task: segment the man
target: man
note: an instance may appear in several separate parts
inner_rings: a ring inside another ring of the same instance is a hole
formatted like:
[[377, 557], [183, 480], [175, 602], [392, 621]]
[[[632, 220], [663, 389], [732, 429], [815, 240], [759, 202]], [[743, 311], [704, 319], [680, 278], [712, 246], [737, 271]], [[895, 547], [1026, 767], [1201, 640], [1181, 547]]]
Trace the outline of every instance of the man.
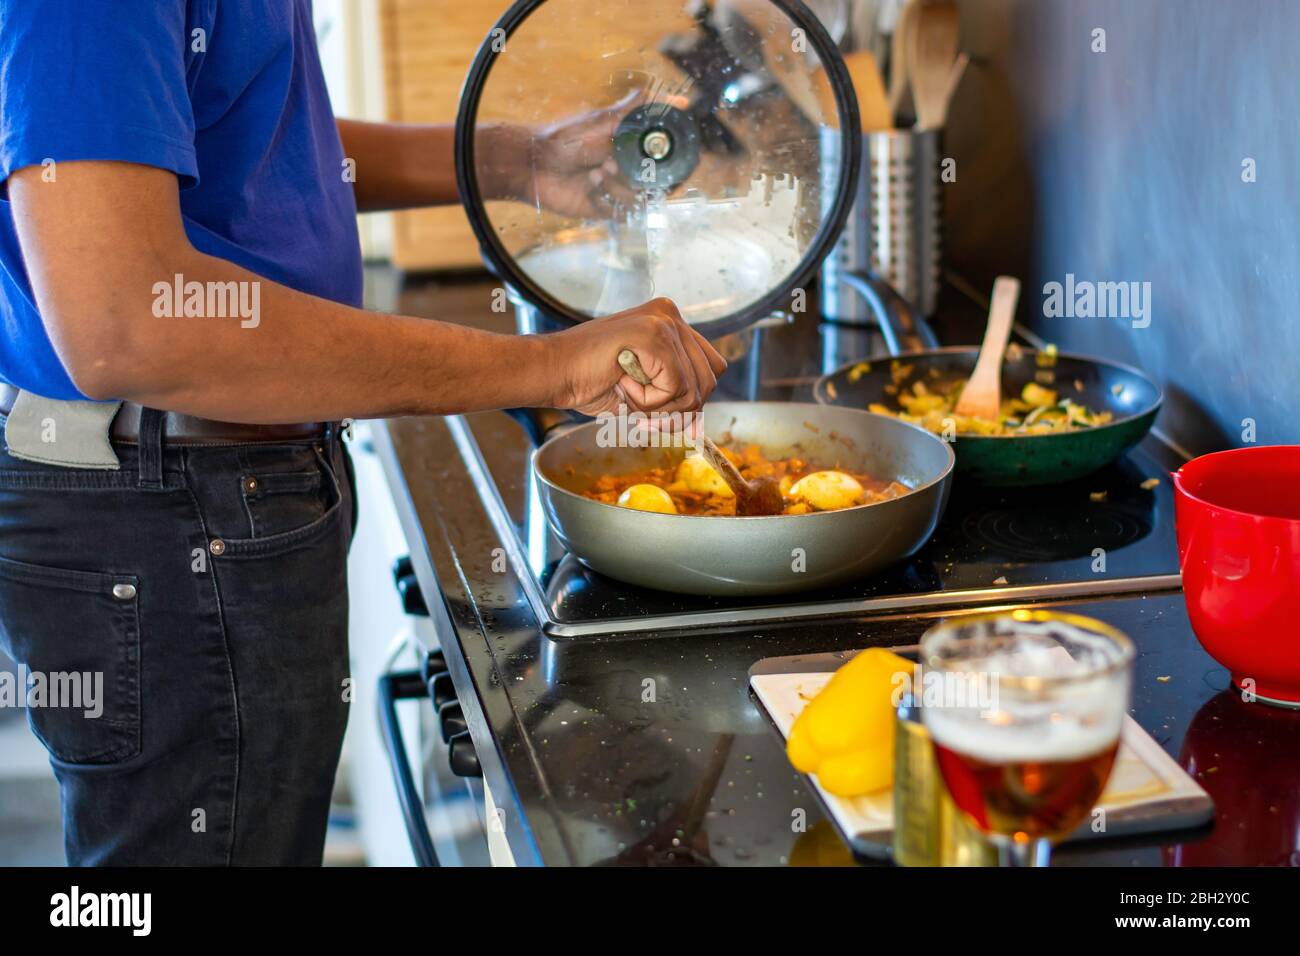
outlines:
[[[449, 324], [363, 311], [355, 211], [454, 202], [451, 130], [334, 122], [314, 43], [310, 0], [78, 0], [7, 0], [0, 8], [0, 169], [6, 207], [0, 226], [0, 400], [8, 449], [0, 458], [0, 637], [7, 652], [36, 678], [77, 679], [84, 706], [32, 706], [28, 714], [60, 781], [70, 863], [319, 863], [333, 778], [346, 719], [346, 552], [353, 520], [350, 474], [336, 423], [343, 418], [440, 414], [515, 406], [554, 406], [598, 414], [625, 403], [642, 411], [692, 411], [708, 397], [725, 362], [663, 299], [550, 336], [499, 336]], [[539, 185], [502, 180], [489, 188], [577, 214], [615, 193], [590, 146], [608, 141], [613, 112], [564, 123], [539, 136], [509, 127], [485, 132], [494, 150], [537, 149]], [[653, 382], [642, 387], [613, 361], [623, 347], [633, 349]]]

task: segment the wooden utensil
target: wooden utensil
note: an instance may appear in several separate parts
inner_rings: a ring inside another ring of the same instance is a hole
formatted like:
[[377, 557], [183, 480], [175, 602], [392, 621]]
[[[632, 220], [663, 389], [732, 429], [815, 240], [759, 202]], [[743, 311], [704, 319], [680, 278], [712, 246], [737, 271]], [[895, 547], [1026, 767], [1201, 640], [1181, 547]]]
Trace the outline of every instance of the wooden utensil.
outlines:
[[954, 411], [959, 416], [978, 417], [995, 421], [999, 419], [1001, 406], [1001, 368], [1014, 317], [1020, 289], [1020, 281], [1012, 277], [1000, 276], [995, 282], [991, 301], [987, 327], [974, 372], [963, 389]]
[[952, 0], [922, 4], [915, 12], [907, 58], [907, 65], [916, 113], [918, 131], [940, 128], [946, 117], [948, 100], [954, 87], [953, 72], [959, 55], [960, 17], [957, 4]]
[[[855, 89], [863, 132], [893, 129], [894, 122], [876, 57], [868, 51], [853, 51], [842, 57]], [[815, 86], [823, 117], [835, 117], [836, 109], [831, 86], [823, 67], [816, 74]]]
[[947, 89], [940, 103], [935, 104], [934, 112], [931, 118], [938, 128], [946, 127], [950, 106], [970, 61], [969, 55], [963, 52], [954, 63], [949, 75]]
[[905, 107], [910, 87], [910, 75], [908, 59], [911, 50], [916, 14], [921, 4], [920, 0], [908, 0], [899, 13], [891, 39], [890, 56], [890, 78], [888, 87], [889, 107], [892, 116], [898, 117]]
[[777, 481], [770, 477], [761, 477], [751, 480], [745, 479], [709, 437], [701, 433], [698, 438], [701, 453], [713, 469], [721, 475], [736, 496], [736, 515], [741, 516], [759, 516], [778, 515], [784, 512], [785, 503]]
[[[752, 480], [745, 479], [709, 437], [700, 431], [697, 439], [701, 452], [710, 465], [726, 482], [736, 496], [736, 512], [738, 516], [759, 516], [778, 515], [784, 512], [785, 503], [777, 481], [770, 477], [762, 477]], [[648, 386], [652, 381], [631, 349], [623, 349], [618, 354], [617, 361], [622, 370], [641, 385]]]
[[635, 381], [644, 386], [652, 385], [652, 379], [644, 370], [634, 352], [630, 349], [625, 348], [618, 353], [617, 362], [622, 370]]

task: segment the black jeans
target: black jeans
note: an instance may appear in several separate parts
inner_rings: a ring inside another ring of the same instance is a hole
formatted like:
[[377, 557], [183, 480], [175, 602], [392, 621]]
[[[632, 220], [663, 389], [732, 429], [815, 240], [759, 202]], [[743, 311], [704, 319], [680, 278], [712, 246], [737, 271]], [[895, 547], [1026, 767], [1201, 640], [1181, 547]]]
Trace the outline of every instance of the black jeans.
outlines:
[[[143, 422], [141, 445], [115, 445], [120, 471], [76, 470], [26, 462], [0, 452], [0, 646], [48, 690], [42, 701], [29, 696], [28, 721], [46, 747], [61, 788], [67, 859], [72, 864], [320, 864], [330, 799], [351, 697], [348, 660], [346, 556], [355, 517], [350, 463], [335, 431], [321, 443], [168, 448]], [[103, 689], [90, 707], [96, 679]]]

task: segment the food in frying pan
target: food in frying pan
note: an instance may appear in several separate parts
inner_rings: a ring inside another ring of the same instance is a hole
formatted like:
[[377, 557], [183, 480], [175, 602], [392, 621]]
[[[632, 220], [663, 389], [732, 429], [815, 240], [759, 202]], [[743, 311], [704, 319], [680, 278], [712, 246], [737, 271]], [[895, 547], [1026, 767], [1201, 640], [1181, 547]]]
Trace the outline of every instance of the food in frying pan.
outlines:
[[1055, 390], [1033, 382], [1026, 384], [1019, 395], [1002, 401], [998, 420], [955, 414], [955, 407], [967, 380], [960, 379], [945, 385], [929, 384], [919, 379], [908, 385], [901, 384], [910, 377], [911, 367], [897, 361], [891, 369], [900, 408], [891, 408], [879, 403], [871, 403], [868, 407], [871, 412], [889, 415], [923, 427], [936, 434], [954, 431], [958, 435], [1001, 436], [1026, 436], [1048, 434], [1102, 426], [1112, 421], [1112, 413], [1094, 411]]
[[664, 489], [656, 485], [647, 483], [638, 483], [629, 486], [620, 493], [617, 500], [618, 505], [636, 510], [670, 514], [676, 514], [677, 510], [672, 499]]
[[691, 456], [683, 460], [676, 470], [676, 481], [684, 483], [687, 491], [696, 494], [708, 495], [715, 494], [723, 498], [734, 498], [734, 493], [720, 474], [712, 468], [703, 457]]
[[795, 501], [805, 501], [820, 511], [838, 510], [854, 506], [864, 500], [865, 491], [861, 483], [852, 476], [841, 471], [827, 470], [810, 473], [791, 484], [788, 490], [782, 489], [785, 495]]
[[[785, 503], [784, 514], [793, 515], [836, 510], [897, 498], [913, 490], [898, 481], [882, 481], [864, 473], [839, 467], [827, 468], [798, 457], [768, 459], [757, 445], [749, 445], [738, 451], [727, 448], [720, 449], [747, 480], [768, 476], [777, 479]], [[601, 474], [583, 494], [588, 498], [637, 510], [684, 515], [732, 516], [736, 513], [735, 495], [718, 473], [701, 457], [691, 456], [676, 463], [625, 474]]]

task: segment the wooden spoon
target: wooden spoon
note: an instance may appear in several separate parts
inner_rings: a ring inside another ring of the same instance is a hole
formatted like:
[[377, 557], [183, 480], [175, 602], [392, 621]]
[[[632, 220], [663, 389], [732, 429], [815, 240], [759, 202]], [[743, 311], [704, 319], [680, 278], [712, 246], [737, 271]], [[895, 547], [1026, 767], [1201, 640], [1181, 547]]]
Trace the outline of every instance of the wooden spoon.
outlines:
[[982, 418], [995, 421], [1000, 420], [1001, 388], [1000, 372], [1014, 317], [1020, 289], [1020, 281], [1012, 277], [1001, 276], [996, 279], [991, 300], [987, 327], [975, 369], [962, 391], [954, 412], [960, 416]]
[[710, 465], [726, 482], [736, 496], [736, 515], [741, 516], [765, 516], [782, 514], [786, 503], [775, 478], [764, 476], [751, 480], [744, 478], [709, 437], [701, 433], [698, 437], [701, 452]]
[[889, 106], [892, 115], [896, 117], [902, 113], [907, 101], [910, 85], [908, 58], [911, 50], [916, 16], [921, 0], [908, 0], [897, 17], [891, 41], [890, 56], [890, 76], [888, 88]]
[[[726, 482], [736, 496], [736, 512], [738, 516], [765, 516], [782, 514], [786, 505], [777, 481], [770, 477], [761, 477], [751, 481], [743, 477], [712, 440], [701, 431], [698, 436], [701, 452], [710, 465]], [[626, 374], [643, 386], [649, 385], [652, 381], [640, 364], [632, 349], [624, 349], [619, 352], [617, 359], [619, 365]]]
[[[969, 55], [963, 52], [958, 56], [951, 69], [948, 79], [946, 91], [940, 101], [933, 105], [933, 113], [930, 119], [939, 128], [946, 126], [949, 111], [957, 89], [965, 73], [970, 61]], [[927, 106], [927, 113], [931, 112], [931, 108]]]
[[919, 6], [912, 24], [907, 61], [917, 121], [916, 128], [921, 131], [940, 128], [946, 119], [947, 105], [955, 85], [953, 75], [960, 50], [960, 17], [956, 2], [943, 0]]

